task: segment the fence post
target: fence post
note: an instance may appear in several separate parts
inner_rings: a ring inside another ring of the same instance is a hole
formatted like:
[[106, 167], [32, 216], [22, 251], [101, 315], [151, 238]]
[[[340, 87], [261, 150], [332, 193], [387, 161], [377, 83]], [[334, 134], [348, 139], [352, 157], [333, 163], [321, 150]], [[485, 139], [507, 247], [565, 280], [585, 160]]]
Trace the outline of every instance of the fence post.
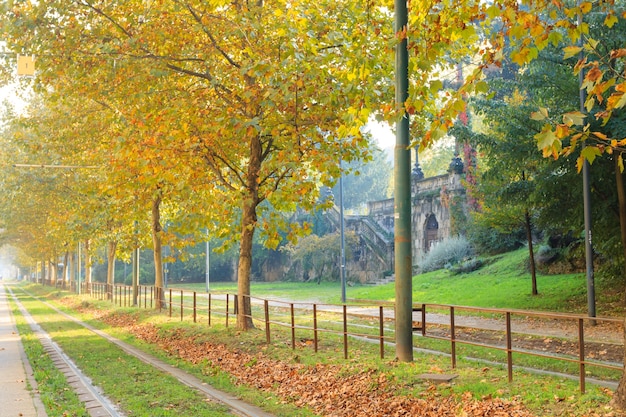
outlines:
[[172, 315], [172, 289], [169, 289], [169, 316], [171, 319]]
[[585, 392], [585, 358], [584, 337], [583, 318], [579, 318], [578, 323], [579, 347], [579, 363], [580, 385], [580, 390], [583, 395]]
[[292, 349], [295, 349], [295, 324], [294, 309], [294, 305], [292, 302], [290, 305], [291, 326]]
[[379, 328], [380, 348], [380, 358], [384, 360], [384, 320], [383, 305], [379, 306]]
[[197, 300], [197, 296], [195, 290], [193, 293], [193, 322], [196, 323], [197, 321], [197, 314], [196, 309], [197, 303], [196, 305]]
[[456, 347], [455, 330], [455, 326], [454, 307], [450, 305], [450, 324], [451, 328], [450, 332], [451, 348], [451, 355], [452, 369], [456, 368]]
[[507, 358], [508, 380], [511, 383], [513, 379], [513, 373], [512, 350], [512, 345], [511, 322], [511, 313], [506, 311], [506, 340]]
[[229, 295], [227, 292], [226, 297], [226, 328], [228, 328], [229, 308]]
[[318, 348], [318, 338], [317, 317], [317, 308], [316, 304], [313, 304], [313, 316], [314, 336], [314, 350], [317, 354]]
[[208, 293], [208, 326], [211, 326], [211, 293]]
[[344, 349], [344, 359], [348, 359], [348, 343], [347, 322], [347, 308], [346, 304], [343, 304], [343, 329]]
[[266, 337], [266, 343], [270, 345], [270, 332], [269, 311], [269, 304], [267, 299], [265, 299], [264, 302], [265, 325]]

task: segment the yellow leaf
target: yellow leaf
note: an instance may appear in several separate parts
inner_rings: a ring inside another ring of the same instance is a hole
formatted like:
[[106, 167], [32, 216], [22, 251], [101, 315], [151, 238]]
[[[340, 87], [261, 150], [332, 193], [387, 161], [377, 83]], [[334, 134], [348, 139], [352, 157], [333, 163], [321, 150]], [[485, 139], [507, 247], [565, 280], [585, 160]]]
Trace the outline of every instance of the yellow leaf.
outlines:
[[570, 130], [568, 126], [563, 124], [560, 124], [556, 126], [556, 132], [555, 130], [556, 137], [561, 139], [566, 137], [570, 134]]
[[512, 54], [512, 60], [517, 64], [521, 66], [525, 65], [527, 62], [527, 58], [530, 51], [528, 47], [523, 47], [518, 51]]
[[578, 111], [574, 111], [576, 112], [570, 112], [566, 113], [563, 115], [563, 119], [564, 123], [568, 126], [576, 125], [577, 126], [583, 126], [586, 115]]
[[541, 132], [536, 134], [534, 137], [537, 139], [538, 149], [551, 149], [555, 142], [560, 142], [555, 133], [550, 125], [545, 125]]
[[617, 18], [614, 14], [610, 13], [612, 14], [608, 14], [604, 20], [604, 26], [611, 28], [617, 23]]
[[568, 47], [563, 48], [564, 54], [564, 59], [567, 59], [576, 56], [582, 49], [581, 47], [577, 46], [566, 46]]
[[602, 140], [608, 140], [608, 136], [605, 134], [601, 132], [592, 132], [596, 137]]
[[548, 112], [547, 108], [539, 108], [539, 110], [531, 113], [531, 119], [533, 120], [540, 121], [544, 120], [548, 118]]
[[591, 11], [592, 7], [592, 3], [590, 2], [582, 2], [579, 7], [582, 13], [585, 14], [589, 13]]

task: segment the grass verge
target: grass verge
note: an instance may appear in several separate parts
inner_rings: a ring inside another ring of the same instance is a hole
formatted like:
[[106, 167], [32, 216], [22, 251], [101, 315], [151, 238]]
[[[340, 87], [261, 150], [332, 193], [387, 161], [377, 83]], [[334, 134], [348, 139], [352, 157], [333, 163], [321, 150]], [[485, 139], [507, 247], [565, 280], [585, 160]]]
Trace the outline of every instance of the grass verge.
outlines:
[[[33, 317], [93, 383], [101, 389], [107, 397], [129, 416], [161, 417], [186, 415], [216, 417], [233, 415], [223, 405], [208, 401], [198, 393], [179, 382], [176, 378], [158, 370], [127, 354], [119, 348], [76, 323], [68, 320], [41, 302], [25, 294], [16, 292], [20, 301]], [[68, 399], [56, 397], [49, 401], [54, 412], [49, 416], [90, 415], [72, 411], [75, 405], [71, 390], [64, 381], [66, 377], [55, 375], [54, 384], [48, 376], [42, 380], [41, 386], [49, 386], [53, 393], [68, 393]], [[39, 362], [35, 361], [32, 367], [37, 369], [36, 374], [40, 372]], [[52, 372], [45, 363], [45, 373]], [[33, 358], [38, 353], [45, 359], [47, 355], [35, 352]]]
[[65, 417], [69, 415], [79, 417], [90, 417], [85, 407], [68, 383], [64, 375], [55, 365], [46, 353], [38, 338], [33, 332], [13, 300], [9, 297], [9, 302], [23, 346], [26, 355], [33, 370], [33, 375], [38, 387], [39, 394], [48, 417]]
[[[392, 359], [381, 360], [368, 343], [351, 339], [350, 357], [344, 361], [341, 337], [324, 337], [323, 348], [317, 354], [306, 341], [301, 341], [294, 350], [286, 340], [290, 339], [289, 330], [277, 326], [272, 328], [272, 339], [277, 342], [266, 345], [264, 333], [259, 331], [239, 332], [219, 324], [209, 327], [205, 325], [179, 321], [151, 311], [113, 308], [110, 303], [85, 299], [37, 286], [36, 289], [41, 296], [51, 297], [60, 306], [60, 301], [73, 308], [90, 307], [83, 309], [82, 318], [127, 342], [138, 346], [194, 374], [208, 383], [242, 397], [251, 402], [274, 409], [275, 414], [289, 417], [314, 415], [305, 407], [296, 407], [299, 399], [272, 393], [283, 389], [277, 385], [264, 390], [232, 376], [217, 359], [207, 359], [199, 354], [194, 360], [178, 348], [164, 351], [162, 346], [138, 340], [130, 328], [108, 325], [94, 321], [94, 314], [111, 316], [132, 317], [133, 322], [144, 325], [149, 324], [157, 327], [159, 334], [165, 335], [167, 340], [190, 341], [199, 344], [204, 341], [228, 347], [228, 351], [256, 355], [262, 352], [263, 357], [281, 364], [298, 364], [300, 372], [325, 364], [340, 368], [341, 377], [348, 378], [366, 369], [375, 374], [374, 380], [386, 379], [393, 395], [431, 401], [451, 397], [460, 403], [473, 399], [484, 400], [499, 398], [520, 402], [538, 415], [567, 416], [582, 416], [605, 411], [609, 412], [608, 405], [611, 395], [609, 391], [588, 385], [586, 394], [579, 394], [577, 383], [566, 379], [540, 376], [517, 371], [513, 383], [508, 383], [505, 370], [497, 366], [479, 366], [460, 357], [457, 369], [451, 369], [448, 359], [433, 355], [417, 354], [413, 363], [400, 363]], [[433, 385], [419, 378], [420, 373], [458, 373], [458, 378], [451, 384]], [[91, 339], [89, 335], [74, 336], [77, 329], [65, 328], [57, 337], [77, 341], [76, 337]], [[127, 365], [118, 371], [121, 375], [127, 373], [135, 376], [129, 380], [119, 377], [126, 384], [134, 384], [138, 378], [134, 369]], [[249, 359], [237, 366], [252, 373], [258, 359]], [[386, 358], [394, 358], [393, 347], [386, 346]], [[99, 373], [97, 367], [93, 371]]]

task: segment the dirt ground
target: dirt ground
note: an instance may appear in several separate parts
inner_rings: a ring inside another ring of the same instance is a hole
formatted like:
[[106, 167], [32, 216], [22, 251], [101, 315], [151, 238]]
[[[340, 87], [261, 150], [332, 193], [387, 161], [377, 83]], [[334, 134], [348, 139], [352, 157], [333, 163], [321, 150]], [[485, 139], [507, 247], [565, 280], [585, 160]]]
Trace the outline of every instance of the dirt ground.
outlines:
[[[577, 358], [580, 354], [577, 323], [570, 323], [557, 320], [526, 319], [516, 321], [512, 327], [512, 346], [514, 350], [529, 350], [549, 354], [573, 356]], [[621, 323], [599, 323], [595, 326], [587, 325], [584, 329], [584, 358], [617, 364], [621, 364], [624, 358], [623, 331]], [[504, 330], [492, 330], [489, 325], [483, 326], [479, 323], [488, 323], [492, 319], [473, 318], [476, 327], [455, 326], [455, 339], [461, 341], [467, 341], [506, 348], [506, 335]], [[450, 337], [449, 325], [432, 324], [427, 326], [427, 334], [443, 337]]]

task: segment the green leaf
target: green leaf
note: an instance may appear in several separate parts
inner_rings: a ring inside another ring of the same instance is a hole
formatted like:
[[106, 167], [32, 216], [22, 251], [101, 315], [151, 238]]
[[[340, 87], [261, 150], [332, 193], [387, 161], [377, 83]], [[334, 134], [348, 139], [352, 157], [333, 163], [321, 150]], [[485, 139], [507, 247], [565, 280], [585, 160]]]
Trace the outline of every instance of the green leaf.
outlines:
[[581, 151], [581, 157], [589, 161], [591, 165], [594, 161], [596, 157], [601, 156], [602, 153], [597, 147], [593, 146], [585, 146]]
[[555, 142], [560, 142], [555, 133], [552, 129], [552, 125], [545, 125], [542, 131], [534, 136], [537, 141], [538, 149], [542, 150], [552, 148]]
[[443, 86], [443, 82], [439, 80], [433, 80], [430, 84], [430, 89], [431, 93], [435, 94], [442, 90]]

